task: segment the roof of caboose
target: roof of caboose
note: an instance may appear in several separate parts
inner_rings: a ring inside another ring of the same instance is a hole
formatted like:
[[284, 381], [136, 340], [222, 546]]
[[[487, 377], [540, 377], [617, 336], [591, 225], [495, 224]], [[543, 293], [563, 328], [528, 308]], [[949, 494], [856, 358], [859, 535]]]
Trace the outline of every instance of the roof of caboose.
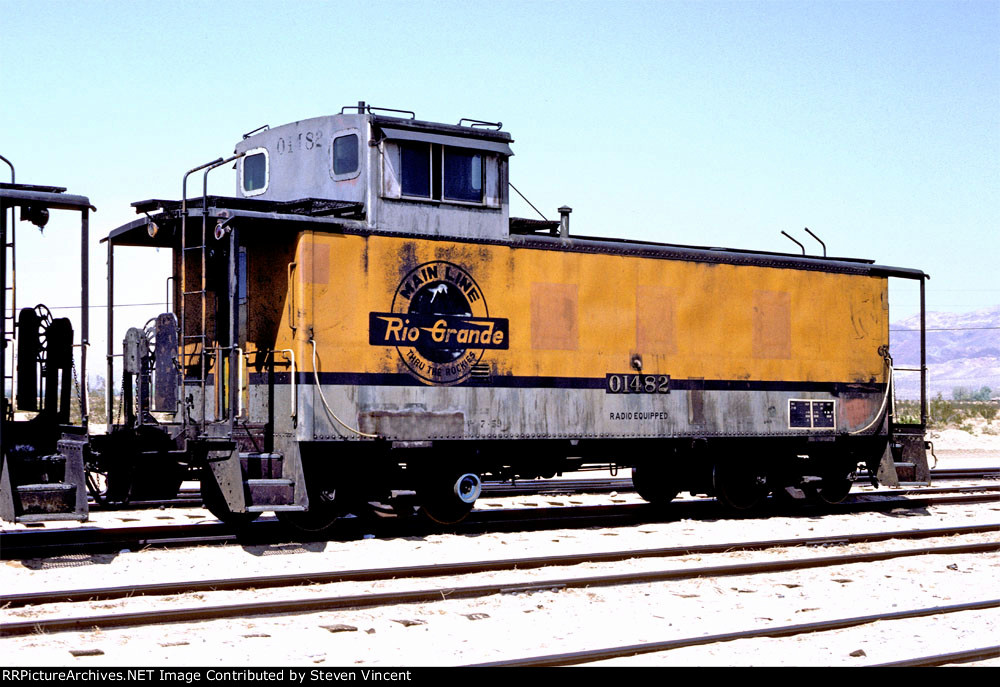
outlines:
[[65, 193], [66, 189], [62, 187], [45, 186], [25, 184], [0, 183], [0, 201], [6, 207], [30, 205], [34, 205], [51, 209], [90, 210], [96, 210], [87, 197]]
[[[511, 235], [507, 240], [485, 239], [458, 239], [447, 236], [438, 237], [414, 234], [411, 238], [506, 245], [527, 249], [597, 253], [648, 258], [793, 269], [915, 279], [928, 277], [922, 270], [875, 264], [871, 259], [812, 256], [784, 253], [637, 241], [627, 239], [573, 236], [568, 238], [540, 235]], [[289, 202], [281, 202], [209, 196], [208, 213], [211, 229], [217, 219], [241, 218], [249, 227], [263, 228], [276, 222], [298, 224], [303, 229], [322, 224], [326, 230], [350, 234], [399, 236], [406, 237], [411, 235], [367, 229], [362, 224], [331, 215], [310, 215], [307, 210], [314, 203], [330, 202], [311, 199]], [[172, 230], [149, 232], [154, 219], [169, 225], [179, 222], [180, 201], [149, 200], [133, 203], [138, 212], [162, 211], [158, 214], [141, 218], [113, 230], [108, 237], [115, 246], [132, 246], [167, 247], [179, 245], [179, 234]], [[189, 202], [189, 223], [201, 220], [201, 197]]]
[[[240, 152], [254, 147], [256, 138], [278, 134], [287, 129], [307, 129], [333, 121], [339, 121], [342, 125], [357, 124], [367, 119], [376, 131], [376, 135], [400, 139], [412, 138], [423, 141], [447, 143], [453, 144], [457, 138], [476, 143], [476, 147], [490, 150], [509, 156], [514, 155], [508, 144], [514, 141], [509, 132], [489, 127], [501, 127], [502, 123], [484, 123], [477, 120], [459, 120], [474, 122], [474, 125], [450, 124], [407, 118], [375, 114], [345, 114], [343, 110], [340, 114], [315, 117], [284, 124], [272, 128], [266, 126], [247, 134], [235, 147], [235, 152]], [[435, 136], [447, 137], [435, 141]]]
[[[196, 196], [187, 200], [187, 223], [200, 222], [204, 216], [211, 232], [215, 222], [239, 218], [241, 226], [252, 230], [272, 226], [276, 222], [348, 234], [383, 235], [438, 240], [509, 245], [527, 249], [585, 252], [663, 259], [759, 266], [917, 279], [927, 277], [921, 270], [875, 265], [873, 260], [783, 253], [636, 241], [627, 239], [574, 236], [567, 237], [549, 236], [540, 232], [553, 229], [556, 223], [510, 218], [510, 232], [500, 237], [457, 237], [448, 235], [412, 234], [397, 231], [387, 232], [363, 223], [363, 203], [312, 198], [279, 201], [254, 198]], [[238, 153], [260, 144], [254, 141], [333, 120], [358, 127], [365, 120], [372, 124], [373, 138], [413, 139], [454, 145], [458, 138], [475, 142], [475, 147], [506, 155], [512, 154], [508, 145], [513, 139], [509, 133], [501, 130], [502, 124], [463, 119], [456, 125], [417, 120], [413, 112], [370, 107], [360, 102], [357, 107], [347, 106], [337, 114], [297, 121], [270, 129], [263, 127], [247, 134], [236, 147]], [[180, 244], [179, 229], [182, 201], [151, 199], [131, 204], [145, 216], [113, 230], [108, 237], [114, 245], [167, 247]], [[371, 110], [389, 111], [394, 115], [377, 114]], [[394, 116], [398, 113], [411, 115], [407, 117]]]

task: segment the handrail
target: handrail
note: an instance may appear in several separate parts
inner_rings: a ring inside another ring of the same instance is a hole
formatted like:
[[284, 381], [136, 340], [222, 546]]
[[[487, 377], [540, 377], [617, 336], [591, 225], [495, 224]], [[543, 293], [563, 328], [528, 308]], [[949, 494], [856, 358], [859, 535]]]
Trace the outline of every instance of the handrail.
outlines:
[[296, 372], [294, 351], [291, 349], [277, 349], [269, 352], [276, 353], [286, 353], [290, 360], [291, 401], [291, 417], [293, 421], [293, 426], [297, 421], [297, 376]]
[[477, 126], [485, 126], [496, 127], [497, 132], [502, 129], [502, 122], [492, 122], [468, 118], [461, 118], [458, 123], [458, 126], [463, 126], [462, 122], [472, 122], [471, 127], [473, 128]]
[[256, 133], [270, 128], [268, 123], [242, 135], [244, 140], [248, 138]]
[[342, 116], [346, 110], [356, 110], [360, 114], [368, 113], [371, 114], [373, 110], [409, 114], [411, 119], [415, 119], [415, 111], [373, 106], [367, 104], [363, 101], [359, 101], [358, 105], [351, 105], [343, 106], [340, 113]]
[[[201, 309], [202, 322], [201, 333], [207, 336], [207, 265], [206, 261], [207, 251], [207, 232], [208, 210], [207, 178], [210, 172], [219, 167], [242, 157], [247, 153], [242, 152], [210, 164], [203, 173], [202, 226], [201, 246], [202, 266], [201, 274], [202, 280], [201, 296], [202, 300]], [[230, 399], [225, 399], [225, 385], [221, 383], [222, 361], [220, 356], [217, 374], [220, 380], [217, 385], [216, 402], [218, 408], [226, 408], [228, 416], [234, 410], [229, 403]], [[230, 342], [235, 342], [234, 333], [230, 331]], [[205, 390], [203, 386], [202, 395], [204, 409]], [[220, 413], [216, 412], [216, 421], [220, 421]], [[207, 373], [203, 368], [203, 379]], [[236, 303], [230, 302], [231, 309]], [[215, 238], [219, 238], [217, 231]], [[232, 360], [229, 365], [232, 367]]]
[[[206, 354], [214, 353], [220, 361], [224, 351], [232, 350], [239, 354], [238, 382], [239, 380], [238, 393], [239, 404], [237, 408], [236, 416], [242, 416], [244, 409], [242, 402], [242, 395], [246, 388], [243, 384], [243, 378], [246, 367], [246, 358], [247, 354], [241, 347], [218, 346], [206, 347]], [[282, 353], [288, 356], [290, 367], [290, 379], [291, 385], [290, 414], [294, 424], [297, 420], [297, 375], [294, 350], [290, 349], [257, 350], [256, 353]], [[221, 380], [222, 374], [218, 373], [216, 378]], [[216, 414], [221, 416], [221, 407]]]
[[[185, 341], [187, 337], [186, 331], [187, 291], [187, 256], [186, 233], [187, 205], [187, 181], [189, 176], [195, 172], [221, 162], [223, 158], [220, 157], [189, 170], [183, 175], [182, 190], [181, 223], [181, 254], [180, 258], [181, 284], [181, 298], [179, 330], [180, 334], [179, 338], [180, 348], [184, 357], [182, 365], [186, 367], [187, 363], [187, 357]], [[205, 389], [206, 391], [207, 360], [204, 339], [201, 343], [201, 376], [199, 380], [201, 387], [201, 398], [202, 404], [201, 423], [205, 424], [206, 406]], [[202, 292], [205, 288], [204, 279], [205, 273], [204, 254], [205, 237], [202, 236]], [[182, 418], [183, 424], [186, 428], [188, 421], [188, 413], [183, 413]], [[201, 310], [204, 318], [205, 304], [203, 298]], [[201, 330], [203, 337], [205, 333], [204, 321]]]
[[818, 242], [820, 243], [823, 249], [823, 257], [826, 258], [827, 256], [826, 244], [813, 232], [807, 227], [803, 229]]
[[16, 183], [15, 171], [14, 166], [5, 156], [0, 155], [0, 160], [7, 164], [11, 170], [11, 183], [14, 184]]
[[288, 311], [289, 325], [293, 332], [296, 330], [294, 305], [295, 287], [292, 282], [292, 273], [297, 267], [297, 262], [290, 262], [287, 266], [287, 281], [289, 290], [288, 305]]
[[245, 359], [245, 354], [241, 347], [234, 347], [234, 351], [238, 354], [236, 375], [237, 381], [237, 400], [235, 417], [242, 417], [243, 413], [243, 394], [244, 390], [243, 379], [243, 374], [246, 366]]
[[802, 251], [802, 255], [806, 255], [806, 251], [804, 245], [790, 235], [786, 232], [782, 230], [780, 233], [798, 245]]

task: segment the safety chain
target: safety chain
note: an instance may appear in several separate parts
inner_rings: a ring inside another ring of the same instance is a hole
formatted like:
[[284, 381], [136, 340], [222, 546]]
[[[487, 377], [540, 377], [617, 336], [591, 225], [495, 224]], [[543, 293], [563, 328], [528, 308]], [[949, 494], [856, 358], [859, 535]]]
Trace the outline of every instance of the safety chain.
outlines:
[[121, 425], [123, 407], [124, 399], [124, 388], [127, 378], [127, 372], [123, 370], [121, 392], [119, 396], [119, 400], [118, 409], [116, 417], [116, 424]]
[[75, 357], [71, 355], [71, 367], [74, 384], [76, 386], [81, 420], [81, 424], [83, 423], [85, 415], [85, 408], [83, 394], [79, 381], [75, 364]]

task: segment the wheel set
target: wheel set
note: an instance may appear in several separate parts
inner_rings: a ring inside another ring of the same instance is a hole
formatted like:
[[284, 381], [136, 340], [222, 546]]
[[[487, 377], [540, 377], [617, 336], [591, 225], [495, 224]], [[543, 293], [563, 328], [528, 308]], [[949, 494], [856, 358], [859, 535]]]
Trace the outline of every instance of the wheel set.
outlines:
[[[712, 464], [710, 481], [699, 488], [692, 489], [692, 493], [707, 493], [713, 496], [729, 510], [740, 512], [756, 510], [765, 504], [770, 496], [774, 503], [787, 505], [803, 500], [820, 505], [835, 505], [844, 501], [850, 493], [855, 476], [854, 470], [842, 467], [827, 468], [818, 476], [803, 476], [776, 478], [762, 465], [749, 460], [719, 459]], [[662, 505], [671, 502], [687, 486], [667, 460], [643, 462], [632, 468], [632, 481], [637, 494], [651, 504]]]

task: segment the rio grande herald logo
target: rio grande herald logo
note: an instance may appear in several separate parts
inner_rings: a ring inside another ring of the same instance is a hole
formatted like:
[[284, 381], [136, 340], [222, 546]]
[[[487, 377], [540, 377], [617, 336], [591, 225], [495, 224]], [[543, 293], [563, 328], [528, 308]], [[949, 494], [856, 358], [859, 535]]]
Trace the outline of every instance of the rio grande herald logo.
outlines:
[[468, 272], [457, 265], [444, 261], [434, 261], [419, 265], [405, 276], [396, 290], [390, 312], [371, 312], [369, 318], [369, 341], [371, 345], [395, 347], [408, 369], [422, 381], [432, 384], [453, 384], [466, 380], [487, 349], [509, 349], [508, 319], [491, 318], [482, 291]]

